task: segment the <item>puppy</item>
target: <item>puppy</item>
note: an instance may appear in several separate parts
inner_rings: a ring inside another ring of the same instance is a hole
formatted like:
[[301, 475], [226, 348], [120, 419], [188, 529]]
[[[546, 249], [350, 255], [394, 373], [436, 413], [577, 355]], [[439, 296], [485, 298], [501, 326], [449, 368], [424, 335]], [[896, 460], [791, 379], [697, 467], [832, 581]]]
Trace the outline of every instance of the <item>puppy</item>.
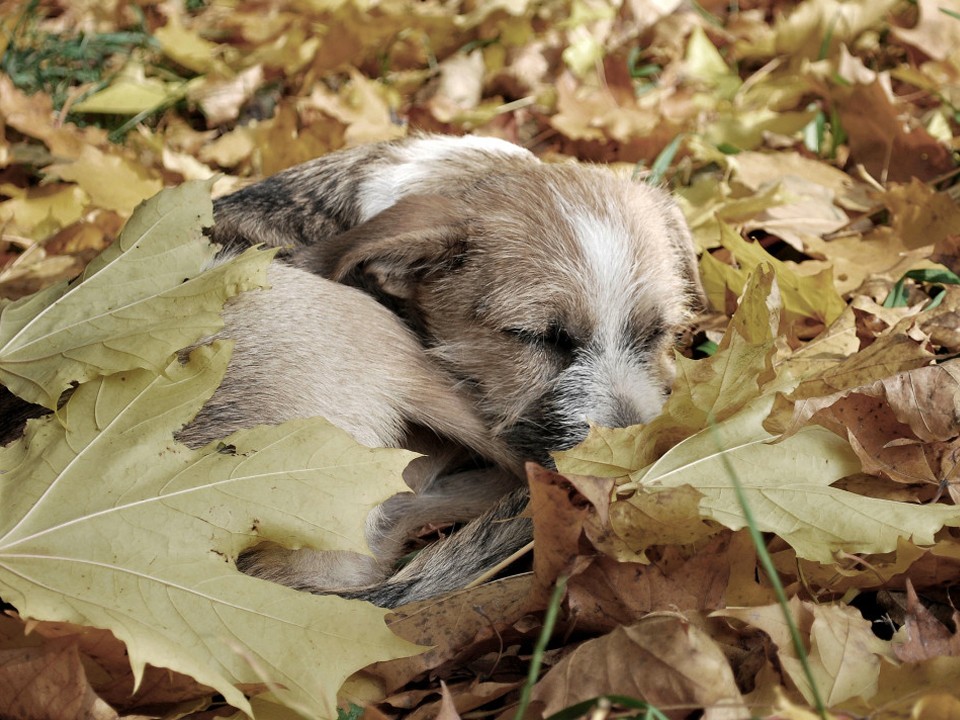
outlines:
[[[550, 464], [550, 451], [568, 448], [583, 439], [590, 425], [623, 426], [649, 421], [659, 412], [673, 375], [667, 355], [677, 332], [703, 304], [691, 238], [679, 211], [664, 191], [630, 182], [600, 168], [543, 164], [527, 151], [494, 139], [425, 136], [336, 153], [284, 172], [216, 202], [214, 239], [230, 248], [261, 242], [286, 247], [289, 264], [361, 291], [387, 309], [416, 336], [416, 355], [439, 377], [451, 378], [455, 392], [488, 432], [488, 446], [468, 446], [495, 469], [465, 474], [448, 469], [435, 473], [424, 489], [449, 513], [461, 496], [468, 516], [487, 501], [489, 512], [385, 582], [354, 591], [342, 583], [337, 591], [391, 606], [463, 586], [497, 556], [529, 540], [529, 522], [516, 517], [523, 505], [523, 491], [503, 493], [510, 483], [503, 478], [524, 459]], [[258, 550], [245, 557], [243, 567], [252, 573], [316, 592], [328, 589], [320, 555], [276, 550]], [[408, 513], [401, 504], [388, 504], [378, 518], [378, 533]], [[286, 371], [301, 386], [310, 375], [310, 368], [299, 364]], [[413, 368], [413, 357], [389, 352], [400, 368]], [[357, 353], [343, 346], [343, 362], [356, 362]], [[444, 430], [441, 445], [461, 443]], [[300, 299], [283, 295], [292, 306]]]
[[[531, 525], [521, 513], [527, 497], [520, 470], [527, 459], [550, 465], [550, 453], [582, 441], [590, 425], [623, 426], [650, 421], [660, 410], [673, 375], [668, 356], [675, 334], [703, 303], [691, 238], [679, 211], [665, 192], [620, 178], [603, 168], [544, 164], [522, 148], [495, 139], [424, 136], [337, 152], [289, 170], [216, 201], [212, 238], [230, 252], [257, 243], [284, 247], [285, 258], [270, 267], [270, 290], [246, 293], [227, 304], [222, 335], [237, 342], [222, 386], [179, 438], [195, 447], [238, 429], [320, 414], [369, 445], [401, 446], [427, 453], [431, 460], [413, 463], [407, 478], [414, 492], [395, 496], [370, 516], [366, 533], [373, 557], [260, 544], [239, 558], [238, 567], [251, 574], [313, 592], [335, 592], [390, 607], [460, 588], [531, 540]], [[462, 530], [422, 552], [400, 572], [391, 574], [409, 533], [428, 522], [468, 522]]]

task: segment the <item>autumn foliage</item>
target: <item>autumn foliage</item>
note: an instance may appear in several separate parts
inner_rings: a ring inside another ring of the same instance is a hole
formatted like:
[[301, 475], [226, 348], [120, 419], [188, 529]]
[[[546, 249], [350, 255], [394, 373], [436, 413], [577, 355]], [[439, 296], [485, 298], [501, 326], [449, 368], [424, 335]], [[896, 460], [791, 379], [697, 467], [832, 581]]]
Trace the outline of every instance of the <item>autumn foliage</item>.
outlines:
[[[960, 7], [955, 0], [625, 0], [371, 1], [196, 0], [0, 2], [0, 382], [22, 398], [51, 409], [76, 385], [68, 403], [0, 453], [0, 675], [0, 716], [5, 718], [228, 717], [327, 717], [363, 705], [367, 717], [514, 717], [550, 603], [558, 616], [523, 718], [663, 713], [668, 717], [957, 717], [960, 712], [960, 617], [956, 613], [960, 560], [960, 217], [956, 188], [960, 92]], [[231, 295], [262, 286], [269, 253], [251, 251], [211, 271], [202, 228], [211, 222], [210, 197], [329, 151], [419, 131], [493, 135], [527, 146], [547, 161], [601, 162], [674, 190], [694, 232], [711, 309], [682, 340], [673, 392], [661, 416], [644, 427], [593, 430], [583, 445], [556, 455], [556, 471], [529, 470], [536, 547], [500, 578], [453, 595], [387, 613], [362, 603], [299, 593], [238, 574], [231, 561], [260, 532], [281, 541], [363, 551], [362, 519], [372, 506], [399, 489], [408, 453], [362, 448], [320, 419], [242, 432], [200, 450], [183, 448], [172, 435], [216, 388], [231, 351], [219, 342], [180, 363], [178, 352], [219, 329], [219, 310]], [[361, 487], [371, 462], [384, 486]], [[787, 595], [780, 604], [770, 567]]]

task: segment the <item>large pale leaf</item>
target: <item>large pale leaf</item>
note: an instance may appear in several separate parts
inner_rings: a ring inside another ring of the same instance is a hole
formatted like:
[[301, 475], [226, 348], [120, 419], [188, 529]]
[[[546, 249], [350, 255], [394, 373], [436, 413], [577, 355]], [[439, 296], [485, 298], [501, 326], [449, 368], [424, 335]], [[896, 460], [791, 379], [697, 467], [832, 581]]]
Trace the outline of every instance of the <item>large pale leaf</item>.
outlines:
[[733, 475], [739, 479], [760, 531], [775, 533], [789, 543], [800, 557], [824, 563], [833, 562], [835, 552], [882, 553], [896, 550], [898, 538], [910, 538], [919, 545], [933, 545], [935, 533], [945, 525], [960, 526], [960, 517], [955, 508], [943, 505], [921, 506], [867, 497], [830, 487], [836, 480], [859, 471], [861, 465], [847, 442], [824, 428], [809, 426], [779, 443], [769, 443], [776, 437], [763, 429], [762, 423], [770, 411], [774, 396], [765, 396], [732, 417], [679, 443], [653, 464], [631, 475], [631, 486], [648, 490], [689, 485], [704, 495], [700, 503], [700, 514], [734, 530], [747, 525], [735, 493]]
[[237, 684], [273, 681], [277, 698], [314, 718], [335, 716], [335, 693], [346, 676], [371, 662], [411, 654], [415, 647], [393, 636], [382, 623], [384, 612], [364, 603], [301, 593], [238, 573], [233, 564], [238, 552], [261, 536], [306, 542], [320, 548], [363, 550], [362, 522], [371, 506], [404, 487], [400, 475], [411, 454], [404, 451], [367, 449], [319, 418], [241, 432], [196, 452], [174, 442], [170, 431], [188, 420], [216, 388], [229, 358], [228, 346], [219, 343], [196, 350], [187, 366], [174, 360], [162, 375], [137, 369], [83, 383], [57, 416], [29, 423], [23, 439], [0, 450], [0, 594], [25, 616], [108, 628], [126, 643], [138, 679], [146, 663], [180, 671], [217, 690], [236, 708], [250, 709]]
[[266, 285], [265, 270], [273, 253], [252, 250], [207, 272], [201, 272], [217, 249], [201, 237], [202, 228], [213, 223], [208, 183], [194, 182], [163, 191], [139, 207], [117, 241], [89, 264], [80, 280], [55, 286], [4, 307], [0, 319], [0, 381], [21, 398], [53, 409], [66, 386], [103, 375], [135, 368], [162, 370], [174, 352], [223, 327], [219, 314], [225, 300], [243, 290]]

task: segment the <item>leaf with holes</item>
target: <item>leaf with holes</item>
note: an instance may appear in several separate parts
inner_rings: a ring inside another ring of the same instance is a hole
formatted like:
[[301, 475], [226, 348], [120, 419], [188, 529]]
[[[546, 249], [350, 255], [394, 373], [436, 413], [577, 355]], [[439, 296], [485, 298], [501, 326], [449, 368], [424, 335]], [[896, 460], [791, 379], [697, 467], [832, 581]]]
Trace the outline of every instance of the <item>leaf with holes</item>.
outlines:
[[265, 271], [274, 253], [251, 250], [203, 273], [217, 249], [202, 237], [202, 228], [213, 223], [208, 182], [195, 182], [165, 190], [139, 207], [117, 241], [92, 261], [78, 281], [60, 284], [4, 306], [0, 315], [0, 382], [23, 399], [54, 409], [62, 392], [73, 382], [82, 382], [99, 376], [136, 368], [162, 370], [176, 351], [222, 328], [220, 313], [225, 300], [241, 291], [266, 285]]
[[[275, 540], [311, 537], [321, 549], [365, 550], [362, 528], [369, 508], [404, 487], [400, 474], [412, 455], [404, 451], [367, 449], [323, 420], [310, 419], [235, 433], [224, 441], [193, 452], [172, 440], [172, 430], [187, 421], [216, 389], [229, 359], [228, 344], [218, 343], [195, 350], [188, 364], [171, 363], [161, 376], [140, 368], [82, 383], [58, 415], [29, 423], [24, 438], [0, 450], [0, 595], [27, 617], [107, 628], [125, 642], [138, 681], [146, 663], [183, 672], [222, 694], [233, 707], [251, 711], [240, 685], [270, 680], [278, 700], [313, 718], [335, 716], [336, 693], [346, 676], [372, 662], [409, 655], [417, 648], [393, 636], [383, 624], [384, 611], [364, 603], [303, 593], [240, 574], [232, 560], [262, 532]], [[377, 491], [370, 491], [369, 477], [378, 478]]]

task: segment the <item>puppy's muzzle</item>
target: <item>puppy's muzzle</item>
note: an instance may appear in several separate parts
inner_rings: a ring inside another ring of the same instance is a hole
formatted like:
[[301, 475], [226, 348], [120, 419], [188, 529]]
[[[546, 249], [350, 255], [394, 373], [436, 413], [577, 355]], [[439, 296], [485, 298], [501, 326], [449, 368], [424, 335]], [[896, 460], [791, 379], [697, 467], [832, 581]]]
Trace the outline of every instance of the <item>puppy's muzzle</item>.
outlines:
[[585, 439], [591, 426], [616, 427], [627, 427], [648, 422], [658, 415], [665, 398], [666, 388], [659, 387], [654, 391], [646, 393], [642, 404], [634, 397], [611, 390], [600, 397], [591, 394], [587, 386], [581, 385], [573, 388], [561, 386], [531, 405], [519, 420], [502, 431], [501, 435], [505, 443], [519, 450], [526, 457], [548, 467], [554, 466], [550, 452], [570, 449]]

